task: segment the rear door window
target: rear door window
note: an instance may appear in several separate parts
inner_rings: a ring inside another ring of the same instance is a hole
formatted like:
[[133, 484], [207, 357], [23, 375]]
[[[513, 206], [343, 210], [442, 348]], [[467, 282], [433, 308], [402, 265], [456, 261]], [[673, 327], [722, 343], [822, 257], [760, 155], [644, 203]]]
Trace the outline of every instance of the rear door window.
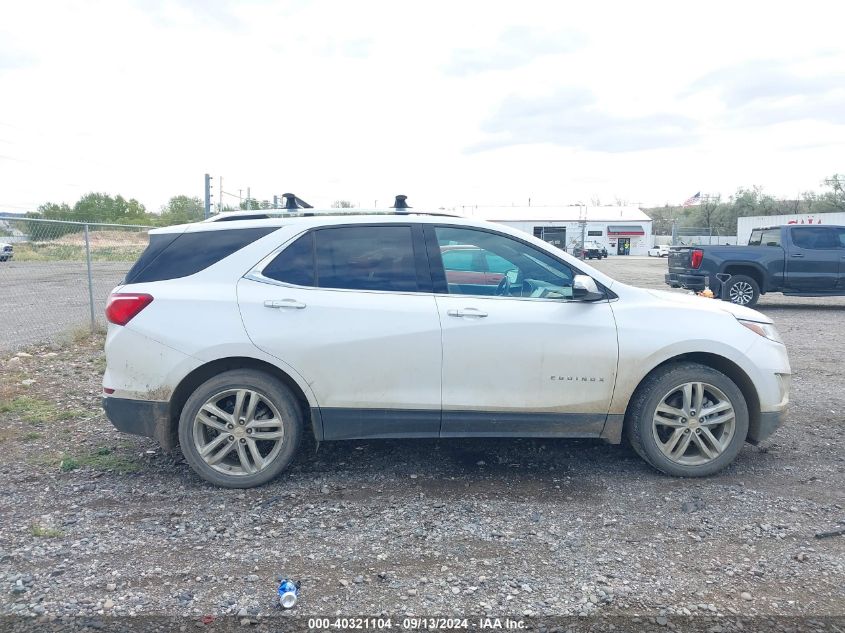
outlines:
[[263, 269], [262, 274], [267, 277], [286, 283], [303, 286], [315, 286], [314, 232], [309, 232], [296, 240], [285, 248]]
[[406, 292], [419, 290], [411, 227], [407, 226], [356, 226], [320, 229], [314, 232], [316, 243], [316, 282], [319, 287], [358, 290], [399, 291]]

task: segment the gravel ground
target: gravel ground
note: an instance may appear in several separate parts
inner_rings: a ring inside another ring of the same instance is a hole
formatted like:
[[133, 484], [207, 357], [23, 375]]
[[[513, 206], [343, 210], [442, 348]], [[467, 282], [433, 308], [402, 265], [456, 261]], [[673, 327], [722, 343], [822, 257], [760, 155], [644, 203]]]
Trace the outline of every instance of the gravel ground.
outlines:
[[[302, 455], [291, 470], [266, 487], [245, 491], [214, 489], [197, 478], [180, 458], [163, 454], [152, 440], [122, 435], [113, 430], [99, 409], [102, 340], [80, 340], [63, 347], [31, 347], [21, 356], [0, 355], [0, 517], [0, 614], [36, 615], [43, 621], [56, 616], [136, 615], [253, 616], [279, 613], [274, 596], [280, 575], [302, 581], [296, 615], [497, 615], [528, 619], [554, 615], [645, 616], [660, 625], [680, 616], [845, 616], [845, 536], [816, 538], [817, 533], [845, 528], [845, 460], [840, 437], [845, 399], [839, 365], [845, 353], [845, 299], [792, 299], [775, 296], [763, 299], [759, 309], [773, 317], [788, 346], [795, 375], [789, 424], [761, 447], [746, 446], [733, 466], [705, 480], [682, 480], [659, 475], [624, 448], [591, 441], [482, 440], [357, 441], [325, 444]], [[661, 289], [665, 260], [618, 258], [597, 265], [620, 280]]]
[[[87, 268], [85, 262], [18, 262], [13, 260], [0, 264], [0, 353], [21, 349], [28, 345], [47, 340], [64, 342], [72, 330], [90, 325], [90, 306], [89, 302]], [[93, 262], [92, 267], [93, 291], [95, 307], [95, 316], [99, 322], [103, 322], [103, 313], [108, 295], [115, 286], [122, 281], [133, 262]]]

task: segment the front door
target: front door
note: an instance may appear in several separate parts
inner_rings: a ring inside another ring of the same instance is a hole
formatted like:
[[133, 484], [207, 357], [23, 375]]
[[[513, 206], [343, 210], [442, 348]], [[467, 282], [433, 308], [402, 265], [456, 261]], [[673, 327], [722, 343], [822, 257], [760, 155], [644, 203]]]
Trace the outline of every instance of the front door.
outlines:
[[617, 238], [617, 255], [628, 255], [630, 252], [630, 238]]
[[[607, 301], [585, 303], [572, 300], [572, 282], [575, 271], [568, 265], [533, 246], [509, 236], [490, 231], [448, 226], [425, 226], [442, 329], [443, 355], [442, 387], [443, 413], [441, 436], [597, 436], [605, 423], [615, 381], [618, 351], [614, 317]], [[475, 251], [475, 261], [500, 274], [498, 281], [490, 279], [488, 289], [475, 289], [449, 281], [454, 271], [443, 269], [440, 253], [458, 250]]]
[[306, 233], [260, 264], [237, 285], [238, 301], [246, 330], [255, 345], [299, 373], [310, 386], [319, 404], [325, 439], [376, 437], [416, 437], [437, 436], [440, 427], [441, 333], [435, 300], [420, 271], [427, 270], [424, 251], [414, 249], [413, 233], [419, 230], [419, 245], [423, 241], [420, 227], [392, 224], [323, 228]]

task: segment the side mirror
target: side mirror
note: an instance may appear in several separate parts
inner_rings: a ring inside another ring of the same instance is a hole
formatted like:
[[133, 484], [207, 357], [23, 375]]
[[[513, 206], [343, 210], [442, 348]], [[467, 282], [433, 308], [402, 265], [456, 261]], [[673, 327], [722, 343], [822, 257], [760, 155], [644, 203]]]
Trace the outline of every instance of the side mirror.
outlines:
[[573, 299], [578, 301], [589, 302], [606, 299], [604, 293], [600, 292], [594, 279], [586, 275], [575, 275], [573, 282]]

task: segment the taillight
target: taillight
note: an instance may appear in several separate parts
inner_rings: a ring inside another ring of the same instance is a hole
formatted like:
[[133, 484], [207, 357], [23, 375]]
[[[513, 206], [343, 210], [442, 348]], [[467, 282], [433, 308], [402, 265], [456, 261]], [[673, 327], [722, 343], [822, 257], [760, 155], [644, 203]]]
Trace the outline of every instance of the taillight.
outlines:
[[691, 265], [693, 269], [698, 269], [702, 263], [703, 257], [703, 250], [694, 249], [691, 254]]
[[153, 297], [149, 294], [137, 293], [116, 293], [109, 296], [105, 312], [108, 321], [121, 326], [125, 325], [142, 310], [153, 301]]

